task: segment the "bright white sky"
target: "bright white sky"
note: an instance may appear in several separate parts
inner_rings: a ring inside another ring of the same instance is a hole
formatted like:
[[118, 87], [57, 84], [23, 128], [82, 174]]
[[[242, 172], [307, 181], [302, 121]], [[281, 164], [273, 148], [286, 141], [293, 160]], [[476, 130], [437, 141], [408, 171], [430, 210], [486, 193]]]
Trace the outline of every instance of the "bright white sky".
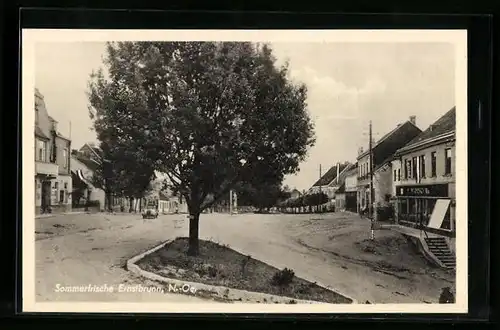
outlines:
[[[456, 104], [454, 76], [455, 69], [453, 44], [439, 43], [369, 43], [277, 43], [272, 45], [279, 62], [289, 59], [292, 78], [304, 82], [308, 88], [308, 110], [315, 123], [317, 142], [310, 152], [299, 173], [287, 177], [285, 183], [300, 190], [309, 188], [319, 177], [319, 164], [325, 173], [336, 162], [355, 161], [358, 148], [367, 145], [368, 122], [372, 119], [374, 138], [380, 137], [414, 114], [417, 118], [417, 125], [423, 130]], [[62, 134], [71, 135], [73, 148], [79, 148], [86, 142], [96, 141], [95, 133], [91, 129], [91, 122], [88, 115], [87, 84], [90, 73], [101, 66], [105, 48], [103, 43], [93, 42], [39, 43], [36, 47], [36, 85], [44, 96], [49, 114], [57, 120]]]

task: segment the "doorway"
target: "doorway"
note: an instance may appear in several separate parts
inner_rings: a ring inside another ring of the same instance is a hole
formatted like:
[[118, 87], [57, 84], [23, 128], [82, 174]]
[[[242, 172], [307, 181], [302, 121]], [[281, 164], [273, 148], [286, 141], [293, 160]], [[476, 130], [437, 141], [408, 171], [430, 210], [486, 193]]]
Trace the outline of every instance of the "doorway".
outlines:
[[429, 223], [431, 215], [433, 211], [436, 200], [434, 199], [425, 199], [421, 198], [419, 199], [415, 199], [415, 211], [414, 211], [418, 218], [417, 221], [419, 220], [421, 221], [423, 226], [427, 226]]
[[51, 181], [42, 181], [41, 190], [41, 213], [45, 213], [50, 212], [51, 200], [50, 202], [51, 196]]

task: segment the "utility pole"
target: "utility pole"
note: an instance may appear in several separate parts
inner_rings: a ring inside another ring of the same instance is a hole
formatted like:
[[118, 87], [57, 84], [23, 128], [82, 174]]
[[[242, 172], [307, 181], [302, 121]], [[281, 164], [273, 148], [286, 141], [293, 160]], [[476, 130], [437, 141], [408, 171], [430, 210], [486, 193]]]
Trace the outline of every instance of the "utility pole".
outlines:
[[229, 192], [229, 212], [231, 216], [233, 213], [233, 192], [231, 189]]
[[374, 219], [375, 210], [374, 205], [375, 205], [374, 200], [373, 178], [373, 161], [372, 140], [372, 122], [370, 119], [369, 126], [369, 161], [370, 189], [370, 206], [369, 210], [370, 218]]
[[319, 181], [320, 179], [319, 184], [320, 182], [319, 189], [318, 206], [318, 211], [319, 211], [321, 203], [322, 186], [321, 178], [322, 176], [322, 172], [321, 163], [319, 166]]

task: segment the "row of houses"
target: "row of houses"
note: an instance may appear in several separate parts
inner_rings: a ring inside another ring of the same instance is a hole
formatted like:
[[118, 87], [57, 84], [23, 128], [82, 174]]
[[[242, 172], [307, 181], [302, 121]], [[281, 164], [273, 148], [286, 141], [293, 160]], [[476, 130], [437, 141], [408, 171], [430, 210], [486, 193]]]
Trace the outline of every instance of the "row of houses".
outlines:
[[[356, 162], [339, 163], [329, 169], [309, 190], [308, 194], [320, 191], [325, 192], [338, 211], [359, 212], [373, 208], [375, 217], [380, 220], [389, 219], [402, 226], [415, 227], [423, 226], [435, 233], [454, 237], [455, 224], [455, 108], [454, 107], [423, 131], [416, 124], [416, 117], [412, 116], [406, 121], [400, 124], [372, 145], [370, 162], [370, 150], [359, 149]], [[369, 190], [371, 180], [373, 184], [373, 191]]]
[[71, 139], [58, 132], [57, 121], [49, 115], [44, 98], [38, 89], [35, 89], [35, 124], [34, 128], [35, 144], [35, 213], [62, 213], [91, 208], [100, 211], [108, 209], [108, 202], [114, 211], [137, 211], [149, 204], [153, 204], [161, 213], [187, 213], [187, 206], [181, 197], [174, 196], [173, 192], [163, 188], [163, 182], [166, 178], [164, 174], [156, 172], [151, 184], [151, 190], [143, 199], [132, 199], [116, 196], [111, 196], [111, 201], [107, 200], [103, 189], [94, 183], [93, 176], [103, 162], [103, 157], [101, 149], [92, 143], [86, 143], [79, 150], [71, 149]]

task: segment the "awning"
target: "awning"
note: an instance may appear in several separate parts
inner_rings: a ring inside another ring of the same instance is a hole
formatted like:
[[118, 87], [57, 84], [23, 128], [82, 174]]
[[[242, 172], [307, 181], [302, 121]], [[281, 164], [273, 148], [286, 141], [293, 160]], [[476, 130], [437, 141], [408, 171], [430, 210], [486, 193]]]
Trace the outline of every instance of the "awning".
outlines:
[[82, 170], [76, 170], [76, 172], [75, 173], [78, 178], [79, 179], [83, 182], [88, 185], [89, 185], [93, 186], [92, 185], [89, 179], [85, 178], [85, 177]]
[[436, 229], [440, 229], [443, 222], [445, 216], [450, 204], [450, 200], [448, 199], [438, 199], [435, 204], [428, 226], [429, 227]]

